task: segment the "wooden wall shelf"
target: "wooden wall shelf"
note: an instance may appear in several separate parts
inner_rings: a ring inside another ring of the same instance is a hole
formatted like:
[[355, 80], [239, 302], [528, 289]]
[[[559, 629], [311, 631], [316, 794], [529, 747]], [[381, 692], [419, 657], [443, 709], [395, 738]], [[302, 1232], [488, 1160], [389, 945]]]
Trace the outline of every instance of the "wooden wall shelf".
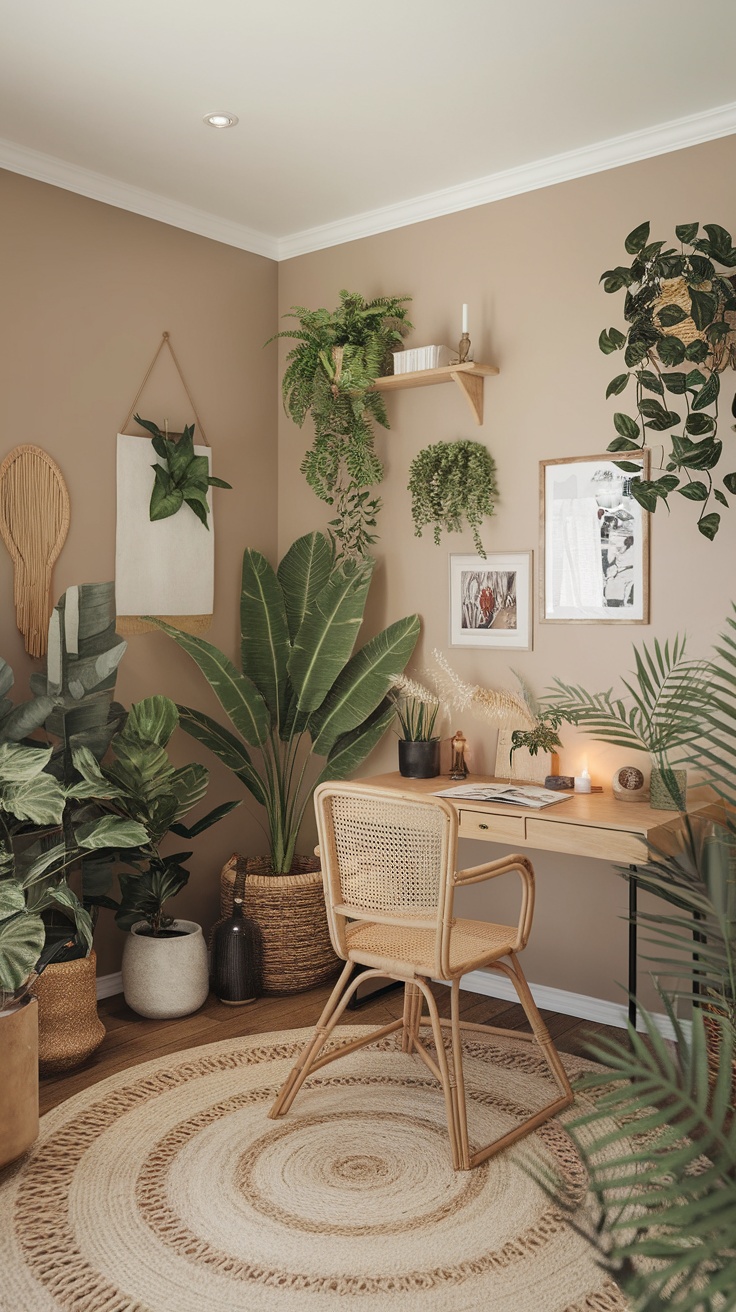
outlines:
[[374, 384], [375, 391], [390, 391], [434, 385], [452, 381], [460, 388], [466, 399], [477, 424], [481, 425], [483, 421], [484, 377], [497, 375], [500, 371], [493, 366], [473, 362], [402, 374], [385, 376], [377, 379]]

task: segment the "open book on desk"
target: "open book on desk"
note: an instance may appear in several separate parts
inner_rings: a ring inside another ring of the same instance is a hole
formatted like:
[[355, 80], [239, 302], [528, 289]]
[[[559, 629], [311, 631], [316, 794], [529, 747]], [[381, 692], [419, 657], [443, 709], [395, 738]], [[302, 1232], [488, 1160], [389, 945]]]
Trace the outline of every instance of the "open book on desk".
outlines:
[[451, 788], [437, 791], [435, 795], [457, 801], [493, 802], [538, 809], [569, 799], [573, 794], [569, 792], [561, 792], [530, 785], [516, 785], [510, 784], [485, 784], [461, 785]]

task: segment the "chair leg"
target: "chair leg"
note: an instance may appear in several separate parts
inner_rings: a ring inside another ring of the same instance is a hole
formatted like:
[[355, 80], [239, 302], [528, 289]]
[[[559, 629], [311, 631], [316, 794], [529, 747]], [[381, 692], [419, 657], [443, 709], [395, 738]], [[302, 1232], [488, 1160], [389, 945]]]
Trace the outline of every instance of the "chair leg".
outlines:
[[[574, 1096], [563, 1065], [531, 994], [522, 969], [514, 953], [509, 953], [512, 965], [501, 962], [494, 963], [494, 967], [501, 969], [512, 981], [537, 1043], [560, 1092], [558, 1097], [501, 1137], [473, 1154], [470, 1153], [467, 1126], [467, 1110], [462, 1053], [462, 1023], [459, 1017], [459, 978], [453, 980], [451, 987], [451, 1012], [452, 1056], [454, 1073], [453, 1096], [457, 1141], [458, 1160], [455, 1164], [456, 1169], [471, 1169], [534, 1130], [571, 1104]], [[514, 1038], [514, 1031], [501, 1031], [477, 1025], [473, 1029], [505, 1034]], [[532, 1036], [520, 1035], [525, 1039]]]
[[337, 1009], [342, 994], [352, 972], [353, 962], [347, 961], [316, 1025], [312, 1035], [300, 1053], [294, 1066], [280, 1090], [278, 1095], [268, 1114], [269, 1118], [275, 1119], [286, 1113], [308, 1073], [312, 1062], [324, 1044], [329, 1032], [328, 1024]]
[[402, 1052], [410, 1054], [414, 1046], [414, 1042], [418, 1034], [421, 1019], [422, 1007], [422, 992], [414, 983], [406, 982], [404, 992], [403, 1026], [402, 1043]]

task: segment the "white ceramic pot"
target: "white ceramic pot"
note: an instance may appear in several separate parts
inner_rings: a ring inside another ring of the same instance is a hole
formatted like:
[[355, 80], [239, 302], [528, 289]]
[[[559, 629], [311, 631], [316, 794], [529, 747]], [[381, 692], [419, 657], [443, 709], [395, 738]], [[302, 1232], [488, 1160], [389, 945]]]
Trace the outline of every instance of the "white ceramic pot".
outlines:
[[126, 1003], [141, 1016], [154, 1019], [181, 1017], [193, 1013], [202, 1006], [208, 996], [209, 984], [207, 951], [200, 924], [176, 919], [169, 928], [180, 931], [175, 937], [152, 937], [140, 933], [148, 926], [142, 921], [134, 925], [127, 938], [123, 954], [122, 967], [123, 989]]

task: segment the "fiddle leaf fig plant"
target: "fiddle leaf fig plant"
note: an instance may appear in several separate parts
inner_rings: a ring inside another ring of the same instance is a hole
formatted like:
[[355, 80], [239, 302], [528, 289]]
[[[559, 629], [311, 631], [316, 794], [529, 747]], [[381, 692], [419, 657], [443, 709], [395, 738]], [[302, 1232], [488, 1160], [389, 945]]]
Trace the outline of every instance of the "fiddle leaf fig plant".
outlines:
[[412, 516], [415, 527], [415, 536], [421, 536], [425, 526], [433, 525], [434, 542], [439, 545], [442, 530], [449, 532], [461, 531], [464, 520], [471, 529], [476, 552], [485, 559], [486, 555], [479, 533], [480, 523], [494, 513], [497, 492], [495, 463], [485, 445], [469, 440], [436, 443], [419, 452], [411, 464], [408, 488], [412, 498]]
[[362, 295], [342, 290], [338, 307], [334, 311], [293, 306], [286, 318], [295, 318], [298, 325], [275, 334], [269, 341], [283, 337], [296, 339], [281, 383], [285, 410], [300, 428], [310, 415], [314, 425], [314, 440], [300, 467], [315, 494], [336, 510], [330, 525], [343, 557], [363, 556], [377, 537], [373, 532], [381, 502], [370, 491], [383, 477], [383, 467], [375, 452], [372, 420], [387, 429], [389, 425], [382, 394], [371, 390], [376, 378], [392, 371], [391, 350], [397, 348], [412, 326], [407, 317], [406, 297], [380, 297], [367, 302]]
[[194, 451], [194, 424], [185, 427], [177, 442], [151, 421], [145, 420], [136, 414], [134, 420], [152, 434], [152, 447], [164, 464], [153, 464], [155, 479], [150, 502], [150, 520], [157, 521], [173, 516], [186, 503], [205, 527], [209, 530], [207, 490], [213, 486], [230, 490], [232, 485], [209, 474], [209, 465], [206, 456], [197, 456]]
[[717, 436], [722, 370], [736, 365], [736, 318], [736, 292], [733, 278], [723, 271], [736, 268], [736, 253], [730, 233], [718, 225], [691, 223], [676, 225], [677, 246], [650, 240], [650, 224], [646, 221], [628, 234], [624, 245], [633, 262], [607, 270], [600, 278], [607, 293], [625, 292], [624, 313], [626, 332], [611, 326], [600, 334], [599, 347], [606, 355], [621, 351], [626, 369], [610, 380], [605, 397], [619, 396], [628, 389], [634, 413], [614, 412], [616, 435], [607, 450], [624, 453], [619, 465], [627, 473], [639, 468], [625, 458], [625, 452], [641, 450], [650, 440], [663, 441], [663, 471], [657, 478], [632, 482], [632, 495], [651, 514], [675, 492], [698, 505], [698, 530], [711, 541], [720, 527], [720, 514], [712, 508], [713, 501], [726, 509], [730, 505], [725, 492], [736, 495], [736, 471], [723, 475], [722, 488], [715, 485], [713, 472], [723, 456], [723, 440]]

